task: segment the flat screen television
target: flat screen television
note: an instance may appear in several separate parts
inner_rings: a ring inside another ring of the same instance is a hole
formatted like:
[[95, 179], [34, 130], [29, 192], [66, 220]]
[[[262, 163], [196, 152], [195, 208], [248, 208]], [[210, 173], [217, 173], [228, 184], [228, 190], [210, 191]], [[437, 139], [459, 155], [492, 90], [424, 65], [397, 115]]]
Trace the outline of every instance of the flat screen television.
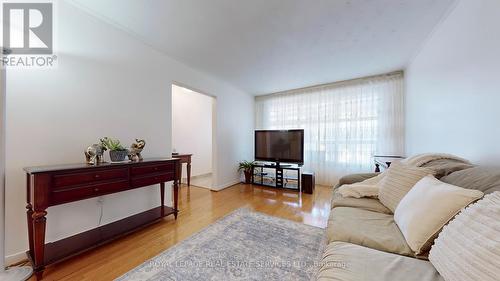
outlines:
[[292, 130], [255, 130], [255, 160], [276, 162], [278, 163], [283, 162], [285, 163], [304, 164], [304, 129], [296, 129]]

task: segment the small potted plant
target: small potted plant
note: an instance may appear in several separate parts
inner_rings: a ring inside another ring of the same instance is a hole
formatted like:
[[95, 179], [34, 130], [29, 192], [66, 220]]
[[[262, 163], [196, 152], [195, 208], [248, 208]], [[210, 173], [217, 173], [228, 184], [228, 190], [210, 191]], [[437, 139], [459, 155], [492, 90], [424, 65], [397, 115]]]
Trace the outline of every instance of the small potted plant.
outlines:
[[255, 162], [253, 161], [243, 161], [239, 163], [239, 166], [238, 171], [239, 171], [243, 170], [245, 177], [245, 183], [247, 184], [251, 184], [252, 168]]
[[115, 139], [112, 139], [108, 137], [104, 137], [106, 138], [101, 139], [101, 143], [109, 152], [110, 158], [112, 162], [121, 162], [125, 160], [128, 154], [128, 150], [121, 145], [119, 140]]

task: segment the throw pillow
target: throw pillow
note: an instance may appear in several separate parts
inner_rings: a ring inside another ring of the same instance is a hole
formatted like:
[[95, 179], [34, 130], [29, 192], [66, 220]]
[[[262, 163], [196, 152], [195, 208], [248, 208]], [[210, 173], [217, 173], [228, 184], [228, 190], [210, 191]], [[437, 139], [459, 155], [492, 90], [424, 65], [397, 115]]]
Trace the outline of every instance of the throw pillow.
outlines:
[[468, 207], [459, 214], [446, 226], [443, 229], [430, 251], [429, 260], [440, 274], [446, 281], [463, 281], [470, 280], [493, 281], [498, 280], [500, 273], [500, 192], [496, 192], [486, 195], [483, 199]]
[[433, 171], [427, 168], [425, 168], [410, 166], [400, 163], [394, 163], [384, 174], [384, 176], [379, 183], [379, 201], [393, 212], [394, 212], [397, 206], [401, 200], [416, 183], [425, 176], [433, 173]]
[[445, 183], [438, 180], [432, 176], [427, 176], [420, 180], [408, 193], [401, 201], [394, 214], [394, 219], [410, 247], [417, 255], [425, 252], [430, 248], [431, 244], [443, 226], [457, 214], [462, 209], [474, 201], [482, 197], [484, 192], [467, 189]]

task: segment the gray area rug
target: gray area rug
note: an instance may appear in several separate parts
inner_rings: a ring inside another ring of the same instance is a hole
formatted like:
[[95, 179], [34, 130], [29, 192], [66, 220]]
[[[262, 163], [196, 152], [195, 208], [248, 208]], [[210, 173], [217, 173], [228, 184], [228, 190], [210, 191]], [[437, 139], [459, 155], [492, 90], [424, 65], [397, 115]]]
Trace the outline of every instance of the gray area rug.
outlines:
[[179, 281], [214, 280], [311, 280], [315, 275], [325, 244], [324, 229], [270, 216], [243, 208], [235, 211], [181, 242], [122, 276], [116, 280], [174, 280]]

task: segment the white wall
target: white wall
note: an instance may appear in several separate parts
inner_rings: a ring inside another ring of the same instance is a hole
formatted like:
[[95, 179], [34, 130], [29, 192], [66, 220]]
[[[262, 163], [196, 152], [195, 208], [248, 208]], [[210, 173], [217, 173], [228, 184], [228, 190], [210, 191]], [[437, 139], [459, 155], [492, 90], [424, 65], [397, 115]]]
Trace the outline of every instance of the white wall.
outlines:
[[[192, 163], [191, 176], [204, 175], [212, 172], [212, 130], [214, 99], [213, 97], [198, 93], [179, 86], [172, 85], [172, 110], [173, 116], [172, 121], [172, 148], [181, 153], [188, 153], [193, 154], [192, 159]], [[186, 169], [183, 165], [183, 177], [187, 177]]]
[[423, 152], [444, 152], [457, 154], [478, 163], [487, 164], [497, 162], [500, 157], [500, 128], [498, 124], [500, 117], [500, 0], [461, 0], [441, 23], [406, 70], [406, 125], [407, 155]]
[[[21, 257], [28, 246], [25, 213], [25, 178], [22, 168], [28, 166], [80, 162], [84, 160], [83, 149], [103, 136], [119, 137], [128, 146], [137, 136], [147, 141], [144, 156], [167, 157], [171, 154], [172, 129], [171, 96], [171, 84], [176, 81], [213, 94], [218, 99], [216, 133], [219, 147], [225, 149], [217, 149], [216, 184], [221, 187], [238, 181], [237, 161], [252, 156], [253, 98], [225, 83], [192, 69], [153, 50], [122, 31], [63, 1], [58, 1], [57, 21], [58, 31], [58, 68], [54, 70], [8, 70], [7, 75], [7, 122], [6, 245], [6, 254], [12, 261]], [[97, 226], [99, 214], [97, 198], [49, 208], [46, 241], [53, 241]], [[105, 196], [103, 224], [108, 223], [159, 205], [158, 187], [151, 187]]]

